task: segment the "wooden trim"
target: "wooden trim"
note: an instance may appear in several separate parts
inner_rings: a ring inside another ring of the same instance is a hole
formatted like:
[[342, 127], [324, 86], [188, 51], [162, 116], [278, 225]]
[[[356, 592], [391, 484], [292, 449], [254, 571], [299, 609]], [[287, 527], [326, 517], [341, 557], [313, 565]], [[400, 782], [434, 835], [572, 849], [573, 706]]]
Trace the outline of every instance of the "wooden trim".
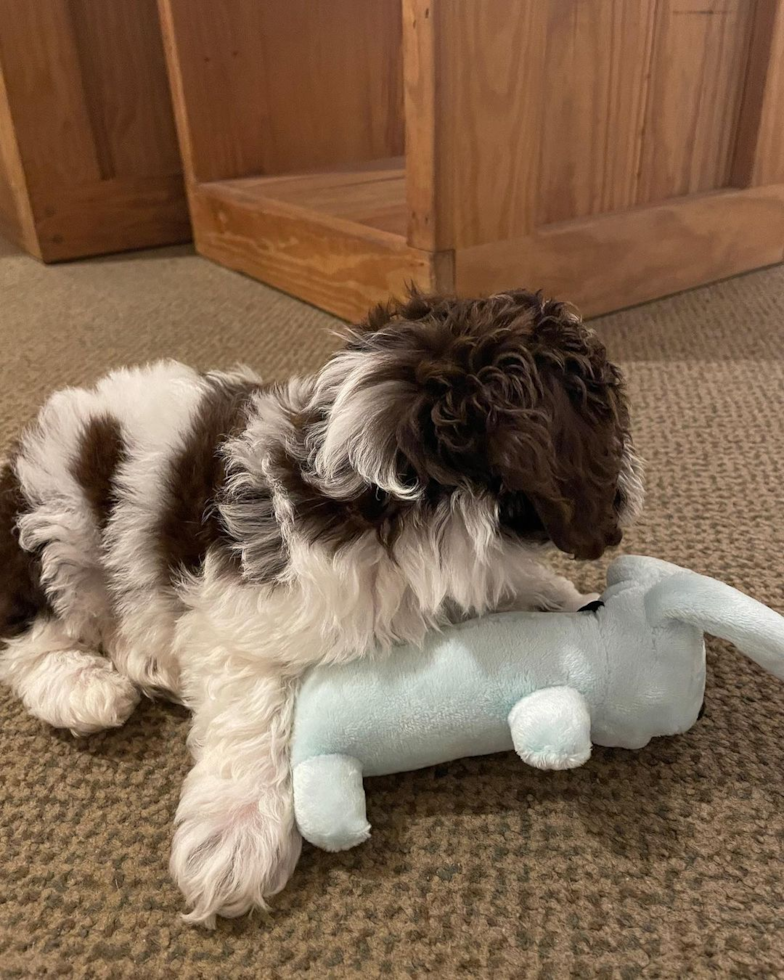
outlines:
[[410, 283], [424, 290], [436, 290], [448, 285], [449, 260], [409, 246], [401, 236], [263, 196], [251, 184], [243, 188], [244, 181], [201, 183], [192, 188], [193, 221], [199, 253], [235, 270], [243, 272], [351, 321], [361, 318], [372, 305], [402, 294]]
[[41, 256], [25, 175], [23, 168], [6, 89], [1, 58], [0, 60], [0, 179], [6, 178], [8, 205], [13, 208], [12, 214], [0, 209], [0, 231], [40, 260]]
[[178, 47], [175, 40], [175, 31], [171, 0], [158, 0], [159, 17], [161, 22], [162, 36], [175, 123], [185, 179], [185, 188], [189, 196], [197, 178], [196, 173], [190, 125]]
[[633, 305], [756, 268], [784, 261], [784, 184], [746, 190], [726, 190], [677, 199], [662, 204], [546, 226], [530, 236], [455, 251], [456, 288], [463, 296], [522, 286], [571, 299], [589, 316]]
[[747, 64], [747, 73], [731, 169], [730, 183], [737, 187], [749, 187], [784, 181], [784, 0], [757, 0]]
[[188, 241], [192, 237], [181, 175], [154, 177], [126, 177], [55, 189], [48, 198], [41, 195], [36, 199], [37, 225], [41, 257], [48, 262]]
[[406, 194], [408, 210], [408, 240], [411, 245], [432, 251], [452, 246], [450, 189], [440, 155], [445, 150], [443, 93], [444, 83], [444, 67], [440, 53], [440, 31], [444, 28], [445, 10], [438, 0], [403, 0], [403, 53], [406, 132]]

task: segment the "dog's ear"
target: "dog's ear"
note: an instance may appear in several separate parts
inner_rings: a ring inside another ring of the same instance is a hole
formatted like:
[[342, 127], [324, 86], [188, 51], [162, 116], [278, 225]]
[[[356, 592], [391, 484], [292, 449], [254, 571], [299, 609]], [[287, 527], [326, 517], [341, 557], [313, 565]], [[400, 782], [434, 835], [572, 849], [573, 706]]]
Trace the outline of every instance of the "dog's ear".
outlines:
[[503, 491], [524, 495], [536, 513], [549, 537], [559, 549], [580, 559], [591, 560], [599, 558], [606, 548], [621, 542], [616, 497], [622, 442], [613, 407], [591, 405], [581, 392], [570, 391], [562, 376], [555, 377], [545, 368], [538, 371], [540, 401], [535, 410], [519, 413], [489, 439], [490, 465], [500, 474]]
[[544, 303], [536, 295], [520, 292], [475, 301], [411, 296], [407, 302], [376, 310], [321, 373], [314, 396], [323, 420], [312, 428], [312, 462], [319, 477], [334, 494], [352, 496], [374, 486], [396, 498], [412, 500], [462, 486], [475, 493], [520, 494], [558, 548], [582, 558], [598, 557], [607, 545], [620, 541], [615, 501], [623, 440], [620, 383], [601, 345], [572, 312], [557, 303]]
[[401, 451], [398, 438], [401, 421], [409, 416], [420, 395], [415, 379], [416, 349], [401, 343], [390, 342], [389, 331], [378, 325], [375, 330], [355, 331], [344, 348], [325, 367], [318, 379], [314, 400], [323, 414], [321, 421], [311, 427], [309, 439], [313, 469], [330, 493], [343, 497], [355, 496], [372, 486], [399, 499], [415, 499], [422, 494], [423, 488], [410, 462]]
[[460, 477], [440, 458], [433, 414], [448, 386], [441, 377], [444, 354], [454, 342], [454, 323], [464, 302], [450, 297], [424, 296], [413, 289], [405, 300], [381, 305], [372, 310], [363, 322], [350, 329], [345, 347], [329, 362], [318, 379], [315, 400], [326, 406], [323, 421], [312, 429], [313, 462], [320, 479], [336, 494], [352, 496], [371, 485], [397, 498], [411, 500], [422, 496], [433, 479], [452, 486]]

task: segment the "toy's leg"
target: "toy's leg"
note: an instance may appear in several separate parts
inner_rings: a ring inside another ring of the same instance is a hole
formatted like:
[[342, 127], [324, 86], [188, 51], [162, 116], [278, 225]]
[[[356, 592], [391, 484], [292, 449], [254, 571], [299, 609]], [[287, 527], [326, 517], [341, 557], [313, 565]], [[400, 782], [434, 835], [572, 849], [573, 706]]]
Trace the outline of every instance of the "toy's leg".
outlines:
[[296, 766], [293, 773], [296, 821], [303, 837], [316, 846], [328, 851], [345, 850], [364, 842], [370, 835], [370, 826], [367, 820], [361, 767], [357, 759], [346, 755], [334, 754], [307, 759]]
[[588, 705], [583, 695], [570, 687], [552, 687], [537, 691], [523, 698], [515, 704], [508, 717], [514, 746], [523, 761], [532, 766], [543, 769], [564, 769], [576, 767], [585, 763], [591, 754], [591, 719]]

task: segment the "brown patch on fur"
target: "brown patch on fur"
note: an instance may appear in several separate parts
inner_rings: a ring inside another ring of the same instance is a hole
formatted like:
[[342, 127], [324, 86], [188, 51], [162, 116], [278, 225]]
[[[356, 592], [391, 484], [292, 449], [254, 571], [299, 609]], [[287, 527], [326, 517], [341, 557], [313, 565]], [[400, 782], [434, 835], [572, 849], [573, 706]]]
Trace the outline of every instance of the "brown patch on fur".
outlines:
[[40, 565], [37, 555], [23, 550], [19, 542], [18, 518], [30, 508], [22, 490], [12, 462], [6, 462], [0, 471], [0, 637], [8, 639], [24, 632], [38, 615], [49, 610], [47, 599], [40, 581]]
[[168, 499], [156, 536], [161, 562], [170, 581], [175, 581], [183, 571], [194, 572], [200, 568], [210, 547], [222, 544], [228, 557], [236, 567], [236, 557], [230, 549], [231, 543], [216, 508], [216, 501], [226, 482], [226, 465], [220, 450], [224, 442], [242, 431], [250, 399], [260, 386], [251, 382], [228, 382], [214, 381], [204, 396], [185, 443], [172, 462], [168, 480]]
[[259, 584], [273, 584], [278, 580], [288, 564], [289, 554], [274, 508], [271, 489], [267, 485], [244, 484], [219, 492], [218, 500], [222, 508], [231, 515], [232, 529], [236, 535], [231, 541], [232, 549], [228, 556], [236, 565], [237, 557], [241, 554], [241, 570], [244, 578]]
[[368, 533], [373, 533], [390, 552], [400, 531], [400, 521], [404, 514], [409, 513], [418, 505], [392, 499], [390, 495], [370, 486], [360, 494], [349, 500], [336, 499], [323, 493], [316, 484], [306, 479], [300, 460], [292, 457], [282, 448], [272, 456], [271, 464], [275, 477], [284, 491], [287, 502], [292, 509], [294, 524], [298, 532], [310, 543], [320, 542], [333, 550], [338, 550]]
[[[438, 509], [457, 490], [496, 500], [500, 533], [534, 542], [554, 541], [562, 550], [591, 559], [619, 540], [618, 479], [623, 446], [629, 434], [621, 378], [598, 339], [564, 306], [521, 291], [473, 301], [413, 296], [405, 303], [377, 308], [354, 331], [347, 348], [367, 355], [369, 368], [362, 383], [384, 399], [383, 410], [367, 419], [371, 443], [394, 454], [393, 462], [398, 482], [421, 489], [419, 496], [405, 499], [372, 484], [355, 485], [350, 493], [327, 492], [316, 468], [319, 433], [330, 409], [329, 403], [314, 406], [291, 418], [294, 430], [268, 457], [270, 479], [281, 493], [298, 536], [336, 551], [371, 533], [390, 553], [408, 520], [429, 528]], [[217, 391], [206, 400], [195, 440], [176, 465], [183, 485], [182, 469], [197, 466], [196, 490], [184, 494], [186, 502], [178, 517], [168, 516], [169, 538], [190, 526], [198, 529], [189, 539], [191, 551], [169, 547], [168, 567], [196, 568], [209, 546], [218, 542], [241, 552], [243, 576], [253, 581], [272, 584], [285, 572], [288, 556], [268, 485], [242, 478], [227, 489], [222, 468], [204, 474], [205, 446], [214, 447], [230, 426], [232, 396]], [[223, 508], [236, 539], [231, 540], [213, 506], [210, 522], [197, 523], [210, 500]]]
[[126, 457], [126, 448], [120, 424], [114, 417], [107, 414], [92, 418], [86, 425], [82, 434], [77, 458], [72, 468], [72, 474], [80, 486], [92, 510], [97, 525], [102, 531], [108, 522], [115, 502], [115, 478], [118, 470]]
[[379, 367], [366, 375], [365, 385], [399, 389], [399, 397], [389, 399], [388, 411], [376, 417], [379, 447], [388, 444], [388, 432], [395, 433], [395, 469], [402, 483], [423, 487], [427, 496], [458, 487], [496, 495], [502, 531], [535, 540], [551, 540], [562, 550], [583, 559], [594, 559], [620, 541], [618, 480], [623, 450], [629, 439], [627, 410], [621, 375], [597, 337], [564, 305], [524, 291], [512, 291], [476, 301], [413, 295], [405, 302], [376, 308], [353, 334], [349, 347], [374, 357]]

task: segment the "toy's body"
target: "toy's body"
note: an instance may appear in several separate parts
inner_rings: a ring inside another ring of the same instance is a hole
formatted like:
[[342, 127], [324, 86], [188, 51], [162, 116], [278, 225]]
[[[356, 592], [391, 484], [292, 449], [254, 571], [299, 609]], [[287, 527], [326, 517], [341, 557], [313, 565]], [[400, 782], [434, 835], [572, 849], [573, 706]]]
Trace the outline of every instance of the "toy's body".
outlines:
[[380, 659], [314, 670], [304, 682], [297, 704], [292, 759], [297, 820], [304, 837], [319, 846], [337, 850], [360, 843], [368, 834], [362, 777], [418, 768], [461, 757], [515, 749], [527, 763], [543, 768], [569, 768], [586, 762], [593, 744], [636, 749], [645, 746], [652, 737], [686, 732], [698, 718], [705, 690], [704, 630], [733, 641], [765, 668], [784, 678], [784, 618], [728, 586], [656, 559], [628, 557], [615, 561], [608, 572], [608, 587], [596, 609], [574, 613], [501, 613], [454, 627], [432, 637], [423, 650], [401, 648]]

